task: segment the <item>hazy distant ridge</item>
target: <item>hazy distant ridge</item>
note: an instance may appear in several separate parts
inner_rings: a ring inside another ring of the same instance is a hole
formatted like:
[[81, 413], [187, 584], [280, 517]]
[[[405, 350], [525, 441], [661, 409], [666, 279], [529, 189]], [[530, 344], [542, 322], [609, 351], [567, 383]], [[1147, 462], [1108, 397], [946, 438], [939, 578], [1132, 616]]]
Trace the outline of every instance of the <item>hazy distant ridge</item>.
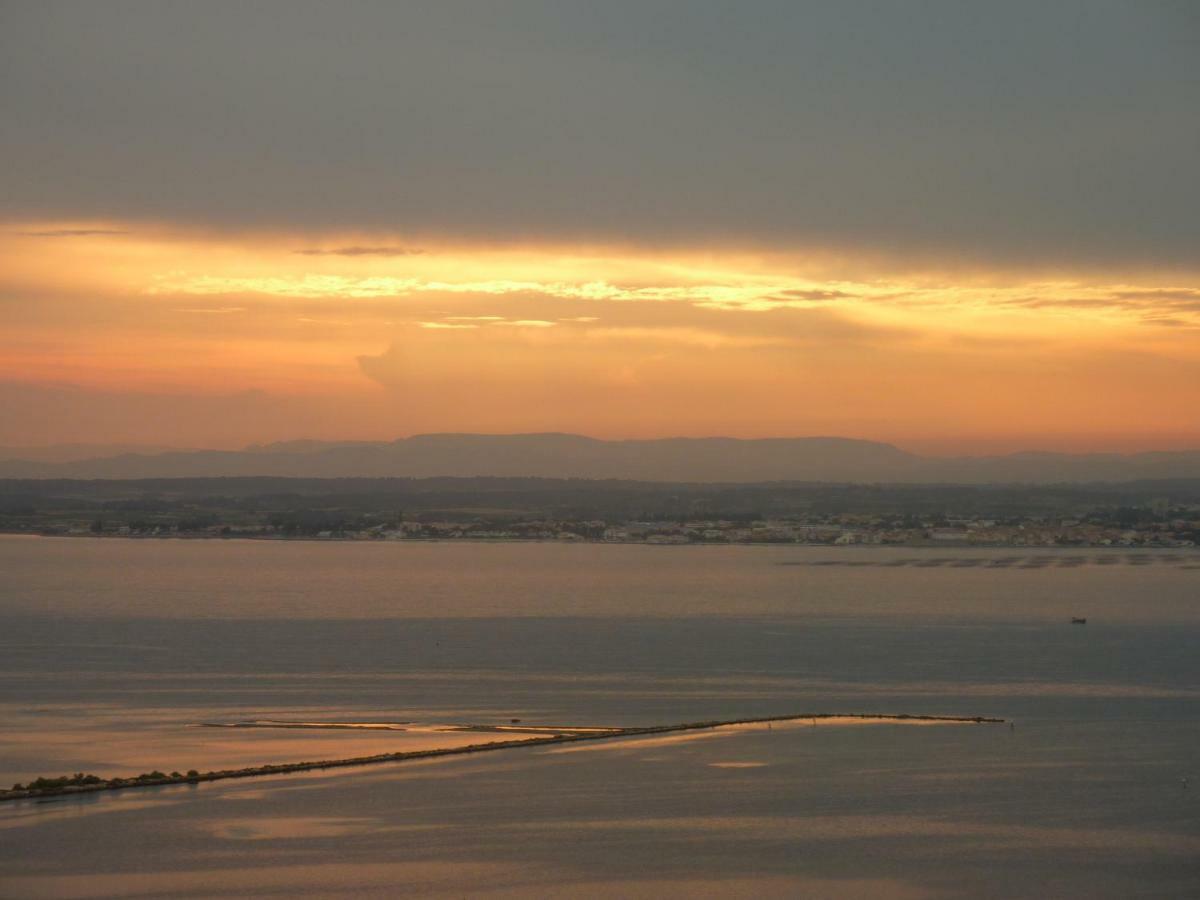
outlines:
[[834, 437], [784, 438], [745, 440], [721, 437], [609, 441], [575, 435], [550, 433], [506, 435], [428, 434], [387, 442], [341, 442], [291, 441], [250, 447], [239, 451], [185, 451], [137, 453], [62, 461], [11, 459], [0, 461], [0, 478], [117, 478], [279, 476], [302, 477], [371, 477], [514, 476], [692, 482], [828, 481], [833, 482], [1073, 482], [1200, 477], [1200, 451], [1105, 454], [1024, 453], [984, 458], [922, 458], [885, 443]]

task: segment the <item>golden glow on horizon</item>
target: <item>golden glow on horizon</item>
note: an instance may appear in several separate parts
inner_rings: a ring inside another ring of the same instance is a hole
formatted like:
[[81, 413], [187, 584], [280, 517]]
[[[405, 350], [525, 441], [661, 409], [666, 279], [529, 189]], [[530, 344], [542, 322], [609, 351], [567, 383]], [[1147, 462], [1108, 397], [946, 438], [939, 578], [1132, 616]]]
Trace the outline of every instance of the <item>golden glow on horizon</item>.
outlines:
[[[228, 235], [149, 229], [118, 223], [19, 223], [6, 226], [0, 236], [0, 300], [8, 310], [0, 356], [10, 381], [130, 392], [217, 395], [253, 390], [290, 398], [331, 398], [342, 406], [336, 433], [314, 434], [311, 416], [286, 433], [246, 433], [246, 441], [294, 436], [383, 437], [433, 430], [488, 431], [567, 430], [612, 437], [718, 433], [745, 436], [834, 433], [893, 440], [1015, 439], [1022, 434], [1186, 434], [1200, 396], [1200, 277], [1075, 272], [1050, 276], [1009, 270], [923, 272], [830, 254], [599, 247], [466, 245], [380, 236]], [[203, 439], [201, 422], [187, 441]]]

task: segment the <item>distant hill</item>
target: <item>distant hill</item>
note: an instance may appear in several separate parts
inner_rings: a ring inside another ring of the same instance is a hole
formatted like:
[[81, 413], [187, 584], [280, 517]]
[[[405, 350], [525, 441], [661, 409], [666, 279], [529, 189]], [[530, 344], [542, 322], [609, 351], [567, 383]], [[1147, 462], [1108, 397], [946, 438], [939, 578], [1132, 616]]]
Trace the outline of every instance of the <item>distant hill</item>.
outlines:
[[125, 454], [140, 454], [147, 455], [182, 450], [178, 447], [132, 444], [64, 443], [60, 444], [33, 446], [0, 446], [0, 461], [16, 460], [38, 462], [55, 463], [91, 460]]
[[292, 441], [254, 446], [238, 451], [184, 451], [125, 453], [85, 459], [0, 459], [0, 478], [69, 478], [94, 479], [267, 476], [321, 478], [344, 477], [524, 477], [614, 479], [663, 482], [754, 482], [777, 481], [920, 483], [1076, 483], [1200, 477], [1200, 451], [1106, 454], [1022, 453], [991, 457], [936, 458], [913, 455], [886, 443], [834, 437], [782, 438], [745, 440], [721, 437], [607, 441], [575, 435], [551, 433], [506, 435], [428, 434], [387, 442]]

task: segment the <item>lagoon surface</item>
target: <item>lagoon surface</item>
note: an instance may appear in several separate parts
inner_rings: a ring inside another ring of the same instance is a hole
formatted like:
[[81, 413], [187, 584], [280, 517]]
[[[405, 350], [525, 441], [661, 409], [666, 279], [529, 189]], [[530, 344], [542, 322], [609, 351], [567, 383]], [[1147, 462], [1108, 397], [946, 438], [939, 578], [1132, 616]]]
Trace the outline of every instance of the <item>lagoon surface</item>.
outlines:
[[[950, 549], [126, 540], [0, 538], [0, 782], [82, 771], [108, 776], [355, 756], [452, 741], [424, 727], [440, 723], [632, 726], [803, 713], [899, 713], [1004, 717], [1016, 726], [833, 725], [748, 728], [509, 750], [464, 757], [0, 805], [0, 897], [447, 895], [934, 897], [1192, 897], [1200, 895], [1200, 554], [1194, 551]], [[417, 724], [409, 731], [193, 728], [198, 724], [264, 720]]]

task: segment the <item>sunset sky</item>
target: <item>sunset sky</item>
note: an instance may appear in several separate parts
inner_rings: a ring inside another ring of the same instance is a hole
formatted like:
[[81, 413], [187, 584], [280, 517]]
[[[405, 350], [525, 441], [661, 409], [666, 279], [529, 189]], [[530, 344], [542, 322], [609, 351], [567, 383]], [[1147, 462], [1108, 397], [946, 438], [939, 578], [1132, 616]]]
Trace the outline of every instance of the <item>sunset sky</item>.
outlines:
[[292, 438], [385, 439], [432, 431], [569, 431], [601, 437], [837, 435], [878, 439], [930, 454], [1200, 447], [1200, 7], [1188, 2], [830, 3], [760, 2], [66, 3], [0, 2], [0, 446], [73, 442], [225, 447]]

